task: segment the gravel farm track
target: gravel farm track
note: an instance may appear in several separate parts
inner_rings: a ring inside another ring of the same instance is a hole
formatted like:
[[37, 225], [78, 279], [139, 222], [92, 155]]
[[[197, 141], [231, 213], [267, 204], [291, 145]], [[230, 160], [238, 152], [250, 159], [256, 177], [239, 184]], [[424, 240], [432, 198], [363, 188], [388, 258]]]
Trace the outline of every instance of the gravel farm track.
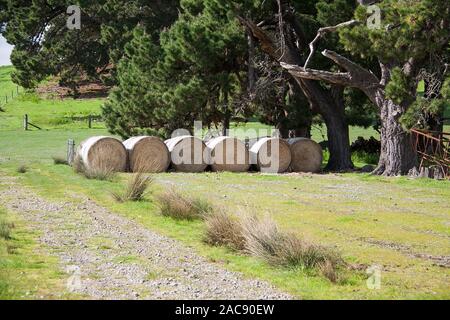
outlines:
[[17, 214], [34, 230], [40, 233], [39, 240], [45, 252], [58, 258], [61, 270], [67, 272], [68, 285], [67, 290], [87, 299], [222, 299], [290, 299], [289, 295], [282, 292], [265, 282], [253, 279], [249, 279], [238, 273], [228, 271], [198, 255], [179, 242], [160, 235], [145, 228], [138, 223], [113, 213], [98, 205], [92, 200], [75, 195], [68, 201], [60, 203], [47, 201], [30, 190], [22, 186], [12, 177], [0, 175], [0, 205]]

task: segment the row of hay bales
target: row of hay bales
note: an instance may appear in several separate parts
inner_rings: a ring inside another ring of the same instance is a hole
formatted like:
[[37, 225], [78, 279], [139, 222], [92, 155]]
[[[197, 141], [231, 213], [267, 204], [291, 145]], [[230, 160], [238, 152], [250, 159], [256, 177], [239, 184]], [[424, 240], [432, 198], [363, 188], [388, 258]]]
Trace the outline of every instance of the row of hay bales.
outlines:
[[167, 171], [170, 167], [179, 172], [204, 172], [210, 164], [212, 171], [247, 172], [253, 164], [262, 172], [273, 173], [282, 173], [287, 171], [300, 172], [320, 172], [323, 154], [320, 145], [310, 139], [298, 138], [285, 140], [283, 139], [266, 137], [255, 140], [247, 147], [240, 139], [229, 137], [218, 137], [205, 142], [193, 136], [182, 136], [164, 141], [156, 137], [143, 136], [131, 138], [123, 142], [111, 137], [91, 137], [80, 144], [78, 155], [86, 166], [92, 169], [99, 168], [122, 172], [126, 171], [159, 173]]

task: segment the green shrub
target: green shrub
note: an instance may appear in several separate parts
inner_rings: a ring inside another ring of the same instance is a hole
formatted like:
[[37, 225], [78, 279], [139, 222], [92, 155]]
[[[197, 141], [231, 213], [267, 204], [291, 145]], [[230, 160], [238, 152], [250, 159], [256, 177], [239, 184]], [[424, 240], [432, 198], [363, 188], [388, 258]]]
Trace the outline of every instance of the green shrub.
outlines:
[[363, 163], [368, 164], [377, 165], [379, 161], [379, 154], [373, 153], [368, 153], [361, 151], [357, 151], [359, 152], [353, 152], [352, 155], [352, 161], [355, 162]]
[[19, 98], [18, 96], [19, 101], [26, 102], [38, 103], [42, 100], [40, 96], [35, 92], [31, 91], [27, 91], [19, 95]]

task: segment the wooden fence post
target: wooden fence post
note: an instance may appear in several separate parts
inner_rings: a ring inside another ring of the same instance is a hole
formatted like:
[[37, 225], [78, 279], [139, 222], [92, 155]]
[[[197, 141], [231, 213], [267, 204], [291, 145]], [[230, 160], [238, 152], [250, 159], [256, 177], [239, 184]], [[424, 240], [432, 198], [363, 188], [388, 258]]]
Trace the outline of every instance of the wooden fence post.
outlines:
[[67, 161], [69, 165], [72, 165], [74, 161], [75, 153], [75, 142], [73, 139], [69, 139], [67, 143]]
[[23, 126], [25, 131], [29, 130], [28, 129], [28, 116], [29, 115], [25, 114], [23, 120]]

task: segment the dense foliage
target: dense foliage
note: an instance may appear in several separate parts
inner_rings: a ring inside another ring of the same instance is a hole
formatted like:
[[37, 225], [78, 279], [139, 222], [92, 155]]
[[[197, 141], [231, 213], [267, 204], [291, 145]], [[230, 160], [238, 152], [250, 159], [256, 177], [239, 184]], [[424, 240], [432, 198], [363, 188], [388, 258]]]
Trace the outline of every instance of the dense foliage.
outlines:
[[4, 0], [0, 2], [0, 30], [9, 43], [15, 45], [11, 58], [16, 70], [13, 75], [13, 80], [26, 88], [32, 88], [49, 76], [58, 76], [61, 84], [76, 90], [78, 82], [82, 79], [95, 80], [93, 79], [113, 80], [115, 64], [123, 54], [124, 44], [130, 40], [132, 31], [137, 24], [144, 24], [150, 29], [153, 37], [157, 41], [160, 31], [171, 24], [176, 17], [178, 1], [164, 1], [164, 5], [159, 1], [134, 0], [130, 1], [118, 0], [108, 0], [92, 1], [82, 0], [77, 2], [81, 10], [81, 28], [73, 30], [67, 29], [67, 21], [69, 17], [67, 9], [74, 2], [66, 0], [29, 0], [25, 1]]
[[[447, 0], [385, 0], [373, 1], [381, 10], [381, 26], [370, 29], [366, 23], [372, 13], [353, 0], [314, 0], [300, 1], [278, 0], [172, 0], [168, 1], [122, 0], [77, 1], [82, 10], [82, 26], [80, 30], [68, 30], [66, 26], [68, 1], [64, 0], [0, 0], [0, 31], [15, 47], [11, 59], [16, 68], [13, 77], [15, 82], [27, 88], [33, 88], [49, 76], [57, 76], [61, 84], [76, 90], [80, 80], [100, 80], [115, 86], [102, 110], [110, 131], [125, 137], [138, 134], [155, 134], [166, 137], [176, 128], [191, 128], [194, 120], [201, 120], [205, 126], [217, 126], [225, 132], [233, 121], [246, 121], [252, 118], [277, 127], [283, 136], [308, 136], [313, 123], [326, 123], [330, 150], [329, 170], [346, 170], [352, 168], [348, 130], [348, 125], [373, 126], [380, 128], [383, 155], [380, 159], [380, 173], [392, 174], [403, 173], [414, 164], [412, 151], [405, 146], [409, 143], [406, 129], [416, 126], [432, 129], [442, 128], [441, 118], [448, 101], [449, 20], [450, 10]], [[314, 53], [311, 57], [309, 44], [316, 36], [319, 28], [334, 26], [353, 19], [358, 22], [322, 35]], [[282, 67], [285, 63], [302, 67], [308, 59], [308, 67], [300, 77]], [[405, 153], [398, 155], [399, 164], [390, 166], [388, 145]], [[344, 71], [352, 74], [351, 79], [341, 82], [335, 76]], [[330, 48], [336, 60], [318, 52]], [[424, 93], [418, 93], [418, 83], [424, 83]]]

